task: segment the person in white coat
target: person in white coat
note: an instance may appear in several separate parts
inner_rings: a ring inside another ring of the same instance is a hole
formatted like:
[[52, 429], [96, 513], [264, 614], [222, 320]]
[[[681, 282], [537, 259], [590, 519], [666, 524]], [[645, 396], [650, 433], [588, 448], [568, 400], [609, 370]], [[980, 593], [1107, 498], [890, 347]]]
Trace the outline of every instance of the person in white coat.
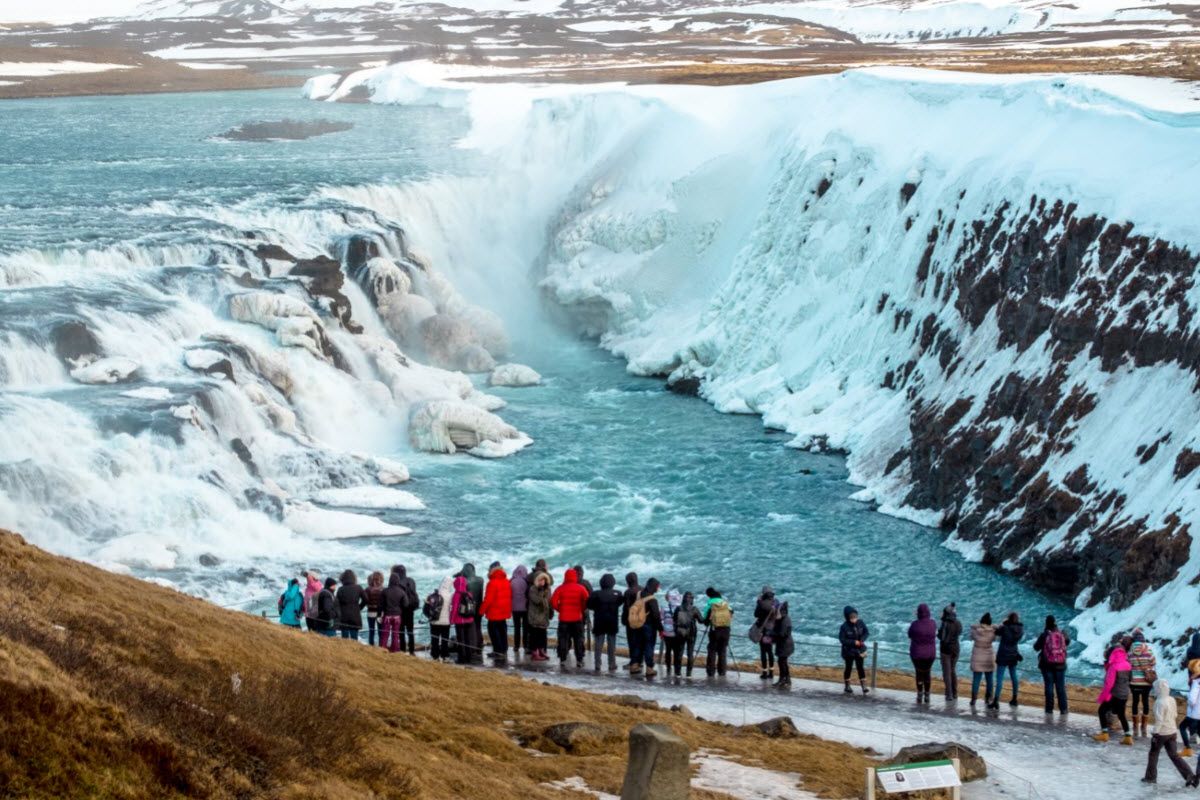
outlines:
[[[1160, 750], [1165, 749], [1168, 756], [1185, 781], [1186, 787], [1196, 787], [1199, 781], [1189, 766], [1177, 751], [1177, 733], [1176, 726], [1177, 712], [1175, 699], [1171, 697], [1167, 679], [1159, 679], [1154, 686], [1157, 698], [1154, 707], [1154, 725], [1145, 776], [1141, 780], [1145, 783], [1157, 783], [1157, 768]], [[1200, 686], [1200, 682], [1193, 682], [1193, 687]], [[1189, 706], [1192, 701], [1189, 695]]]

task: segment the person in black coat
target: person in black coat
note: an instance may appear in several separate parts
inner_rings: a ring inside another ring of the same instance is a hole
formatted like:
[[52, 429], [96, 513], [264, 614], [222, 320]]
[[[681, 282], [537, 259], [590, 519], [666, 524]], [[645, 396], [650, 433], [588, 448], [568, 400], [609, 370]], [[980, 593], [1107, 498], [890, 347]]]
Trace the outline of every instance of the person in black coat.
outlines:
[[340, 630], [342, 638], [351, 639], [358, 639], [363, 625], [361, 612], [367, 605], [367, 593], [357, 582], [356, 574], [350, 569], [344, 571], [340, 577], [341, 585], [335, 594], [339, 609]]
[[590, 594], [587, 603], [587, 608], [591, 611], [594, 618], [593, 627], [594, 642], [593, 646], [594, 656], [594, 671], [600, 671], [602, 654], [605, 644], [608, 649], [608, 671], [615, 671], [617, 667], [615, 651], [617, 634], [624, 601], [623, 593], [615, 588], [615, 577], [609, 572], [601, 577], [599, 591]]
[[407, 638], [407, 652], [415, 657], [415, 612], [420, 606], [420, 600], [415, 583], [412, 578], [408, 577], [405, 565], [394, 565], [391, 569], [391, 574], [399, 576], [406, 595], [406, 605], [401, 614], [401, 638], [400, 649], [405, 651], [405, 635]]
[[939, 651], [945, 689], [944, 694], [947, 701], [957, 700], [958, 681], [956, 667], [956, 663], [960, 654], [960, 642], [962, 634], [962, 623], [957, 619], [956, 604], [952, 603], [943, 609], [940, 626], [938, 631]]
[[773, 685], [777, 688], [786, 689], [791, 688], [790, 672], [788, 660], [795, 650], [792, 624], [789, 613], [788, 603], [783, 601], [773, 613], [774, 623], [772, 631], [772, 638], [779, 667], [780, 679]]
[[397, 572], [391, 572], [388, 585], [381, 594], [379, 602], [380, 626], [381, 631], [379, 640], [380, 646], [393, 653], [403, 650], [402, 637], [402, 615], [409, 602], [403, 579]]
[[841, 645], [841, 653], [844, 663], [844, 693], [848, 694], [852, 693], [850, 682], [852, 667], [856, 666], [861, 689], [864, 695], [870, 692], [865, 682], [864, 659], [866, 652], [866, 641], [869, 635], [869, 629], [860, 619], [855, 608], [846, 605], [843, 612], [844, 621], [840, 628], [838, 637]]
[[[761, 632], [766, 632], [767, 623], [772, 619], [777, 605], [772, 587], [764, 585], [761, 593], [757, 599], [754, 611], [755, 624]], [[774, 677], [774, 647], [769, 642], [765, 643], [759, 640], [761, 669], [760, 679], [769, 680]]]
[[330, 577], [325, 580], [324, 587], [318, 595], [318, 632], [327, 636], [336, 636], [339, 622], [339, 607], [334, 592], [337, 585], [337, 579]]
[[1012, 687], [1012, 696], [1009, 703], [1010, 707], [1017, 707], [1019, 686], [1017, 671], [1017, 665], [1023, 658], [1019, 652], [1018, 645], [1024, 634], [1024, 628], [1016, 611], [1009, 613], [1005, 620], [997, 629], [997, 641], [996, 666], [997, 685], [991, 708], [999, 709], [999, 699], [1002, 693], [1005, 669], [1007, 669]]
[[642, 588], [638, 581], [637, 572], [629, 572], [625, 577], [627, 587], [623, 595], [623, 603], [621, 615], [621, 624], [624, 628], [630, 657], [628, 668], [633, 670], [634, 666], [642, 664], [642, 647], [643, 637], [640, 631], [635, 631], [629, 627], [629, 610], [637, 600]]
[[677, 637], [682, 631], [686, 647], [687, 659], [686, 676], [690, 679], [694, 667], [695, 657], [695, 647], [698, 631], [704, 620], [699, 610], [694, 606], [694, 594], [690, 592], [685, 592], [680, 606], [675, 610], [674, 620]]
[[640, 654], [645, 665], [645, 674], [648, 678], [653, 677], [657, 674], [654, 668], [654, 660], [658, 639], [663, 632], [663, 628], [659, 604], [655, 595], [660, 587], [659, 581], [654, 577], [647, 581], [646, 587], [638, 594], [638, 599], [643, 601], [646, 615], [646, 622], [640, 630], [635, 630], [634, 634], [642, 637]]

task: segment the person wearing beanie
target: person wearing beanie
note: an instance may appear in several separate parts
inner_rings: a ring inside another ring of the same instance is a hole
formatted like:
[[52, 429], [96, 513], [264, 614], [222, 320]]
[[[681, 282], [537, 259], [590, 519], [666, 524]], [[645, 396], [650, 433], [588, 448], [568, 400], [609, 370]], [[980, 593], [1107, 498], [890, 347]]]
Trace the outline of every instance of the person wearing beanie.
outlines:
[[844, 664], [844, 692], [852, 695], [851, 682], [852, 668], [856, 667], [860, 685], [864, 695], [870, 692], [865, 682], [864, 659], [867, 650], [866, 641], [869, 635], [869, 630], [854, 607], [846, 606], [843, 611], [844, 621], [840, 627], [838, 636], [841, 647], [841, 654]]
[[958, 700], [957, 662], [960, 654], [960, 641], [962, 634], [962, 623], [957, 619], [956, 604], [952, 602], [943, 609], [940, 625], [937, 634], [944, 687], [945, 700], [950, 701]]
[[1132, 645], [1128, 654], [1132, 670], [1130, 683], [1131, 697], [1131, 715], [1134, 733], [1146, 735], [1149, 722], [1151, 689], [1157, 677], [1156, 666], [1156, 657], [1151, 647], [1145, 640], [1144, 632], [1140, 628], [1135, 628], [1131, 635]]

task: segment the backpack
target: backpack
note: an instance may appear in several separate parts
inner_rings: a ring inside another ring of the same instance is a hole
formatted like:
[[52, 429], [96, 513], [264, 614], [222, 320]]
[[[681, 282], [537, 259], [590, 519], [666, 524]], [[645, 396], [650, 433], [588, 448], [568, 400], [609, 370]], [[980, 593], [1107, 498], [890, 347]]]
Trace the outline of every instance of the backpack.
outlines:
[[277, 605], [278, 613], [282, 614], [284, 608], [285, 598], [286, 593], [279, 595]]
[[675, 610], [673, 616], [676, 637], [689, 638], [694, 634], [693, 619], [690, 607], [679, 606]]
[[462, 592], [459, 596], [457, 611], [457, 615], [462, 618], [469, 619], [473, 619], [476, 615], [476, 606], [474, 598], [469, 592]]
[[641, 629], [646, 624], [647, 620], [646, 601], [649, 599], [645, 597], [639, 597], [629, 609], [628, 618], [628, 627], [631, 629]]
[[714, 601], [710, 607], [709, 614], [710, 623], [714, 627], [722, 628], [731, 626], [733, 613], [732, 609], [724, 599], [721, 598]]
[[320, 590], [309, 596], [305, 603], [305, 616], [311, 619], [317, 619], [319, 616], [319, 602]]
[[441, 615], [444, 605], [444, 599], [441, 594], [435, 591], [426, 598], [422, 609], [422, 613], [428, 620], [433, 621], [437, 620]]
[[1060, 631], [1055, 630], [1048, 633], [1045, 638], [1043, 645], [1043, 652], [1046, 662], [1050, 664], [1065, 664], [1067, 655], [1065, 638]]

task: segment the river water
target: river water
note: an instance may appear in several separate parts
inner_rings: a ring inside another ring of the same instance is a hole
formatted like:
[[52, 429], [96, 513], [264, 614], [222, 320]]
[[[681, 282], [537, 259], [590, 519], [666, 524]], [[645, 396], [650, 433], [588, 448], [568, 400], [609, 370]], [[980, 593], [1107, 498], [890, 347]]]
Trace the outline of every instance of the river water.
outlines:
[[[37, 544], [246, 608], [256, 608], [300, 566], [365, 571], [405, 562], [425, 592], [468, 559], [482, 569], [495, 558], [508, 569], [544, 556], [556, 571], [581, 562], [592, 580], [630, 570], [698, 594], [711, 584], [731, 598], [746, 625], [754, 596], [764, 583], [790, 602], [797, 636], [832, 643], [845, 604], [857, 606], [883, 648], [905, 650], [905, 631], [917, 604], [957, 602], [964, 622], [1017, 609], [1035, 631], [1046, 613], [1070, 619], [1070, 606], [950, 552], [937, 532], [875, 512], [854, 500], [841, 457], [796, 451], [754, 417], [719, 415], [701, 400], [668, 394], [660, 381], [630, 376], [619, 360], [544, 323], [531, 286], [526, 320], [508, 320], [515, 335], [515, 359], [538, 368], [547, 381], [539, 388], [489, 390], [510, 402], [501, 415], [536, 441], [518, 455], [495, 461], [408, 452], [400, 419], [379, 415], [325, 385], [323, 428], [346, 450], [366, 450], [405, 461], [425, 510], [376, 512], [415, 531], [408, 537], [319, 542], [283, 534], [219, 495], [225, 463], [217, 453], [164, 433], [162, 401], [73, 383], [46, 350], [52, 321], [82, 318], [144, 363], [139, 379], [181, 394], [202, 386], [166, 351], [229, 319], [198, 278], [222, 259], [221, 247], [274, 230], [329, 250], [373, 209], [347, 206], [323, 188], [413, 182], [487, 168], [453, 143], [467, 128], [460, 113], [446, 109], [311, 104], [289, 90], [235, 93], [7, 101], [0, 122], [0, 356], [0, 525], [17, 528]], [[348, 120], [353, 130], [298, 142], [225, 142], [215, 136], [243, 122], [283, 118]], [[218, 556], [201, 567], [197, 552]], [[906, 659], [885, 652], [885, 664]], [[305, 378], [322, 385], [322, 372]]]

